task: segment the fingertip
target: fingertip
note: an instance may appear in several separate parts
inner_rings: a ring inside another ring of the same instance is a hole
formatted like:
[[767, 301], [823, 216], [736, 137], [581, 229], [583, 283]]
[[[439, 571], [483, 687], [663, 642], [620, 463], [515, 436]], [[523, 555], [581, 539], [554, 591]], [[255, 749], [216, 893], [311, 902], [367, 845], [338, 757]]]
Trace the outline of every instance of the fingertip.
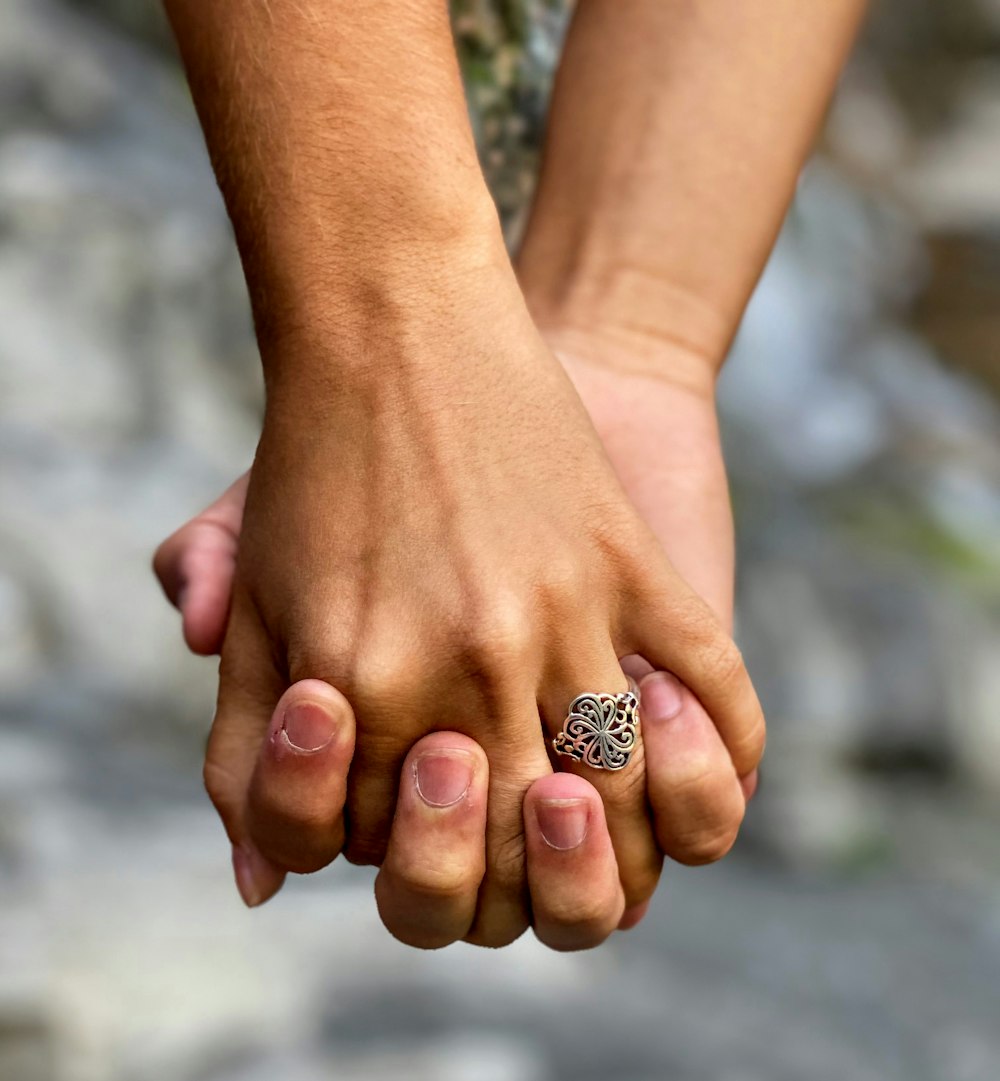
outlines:
[[349, 769], [354, 754], [355, 734], [354, 715], [344, 696], [321, 680], [304, 680], [285, 690], [271, 716], [268, 733], [259, 749], [247, 796], [247, 824], [257, 849], [278, 866], [299, 873], [311, 873], [329, 864], [342, 850], [345, 830], [343, 813]]
[[286, 873], [267, 859], [248, 841], [232, 847], [232, 863], [237, 889], [242, 900], [248, 908], [255, 908], [265, 903], [279, 892], [285, 881]]
[[600, 851], [602, 839], [610, 850], [611, 843], [607, 828], [603, 804], [598, 792], [582, 777], [567, 773], [557, 773], [539, 779], [533, 783], [525, 797], [525, 832], [539, 839], [548, 848], [563, 852], [584, 848], [588, 851]]
[[488, 758], [480, 745], [467, 736], [453, 732], [436, 732], [422, 738], [411, 749], [404, 763], [399, 804], [397, 808], [397, 822], [405, 831], [408, 810], [418, 808], [438, 812], [448, 809], [461, 809], [480, 823], [480, 829], [485, 828], [489, 774]]
[[200, 656], [212, 656], [220, 653], [225, 634], [225, 627], [228, 610], [228, 596], [218, 601], [206, 596], [197, 585], [190, 586], [185, 582], [180, 586], [175, 603], [182, 616], [182, 631], [185, 643], [192, 652]]
[[528, 857], [527, 868], [536, 937], [544, 944], [557, 951], [587, 949], [602, 943], [619, 925], [623, 915], [625, 898], [600, 796], [591, 784], [577, 775], [562, 773], [541, 778], [531, 786], [525, 800], [525, 830]]
[[654, 670], [652, 665], [644, 658], [637, 654], [630, 654], [620, 658], [620, 662], [623, 672], [637, 683], [641, 683], [644, 678]]
[[641, 684], [647, 791], [660, 848], [666, 855], [684, 864], [697, 866], [721, 860], [734, 843], [746, 808], [746, 799], [729, 752], [712, 719], [696, 696], [672, 674], [657, 670]]
[[344, 695], [330, 684], [318, 679], [302, 679], [288, 687], [275, 706], [271, 724], [271, 743], [283, 736], [283, 744], [301, 752], [311, 753], [323, 747], [310, 742], [311, 737], [303, 737], [301, 743], [289, 727], [291, 721], [301, 721], [303, 728], [308, 731], [311, 719], [313, 727], [318, 727], [322, 719], [315, 714], [321, 714], [329, 727], [331, 736], [336, 735], [342, 739], [348, 735], [353, 739], [356, 721], [352, 707]]
[[182, 612], [184, 637], [189, 648], [195, 653], [207, 655], [219, 652], [226, 628], [233, 585], [237, 547], [237, 534], [207, 516], [209, 512], [205, 512], [187, 523], [160, 544], [153, 557], [153, 570], [167, 599]]
[[651, 901], [647, 900], [630, 907], [625, 911], [618, 925], [618, 931], [627, 931], [632, 929], [636, 926], [644, 919], [648, 912]]
[[421, 948], [439, 948], [466, 936], [475, 917], [478, 897], [486, 867], [485, 835], [487, 804], [488, 761], [482, 748], [467, 736], [453, 732], [436, 732], [422, 738], [410, 749], [405, 760], [387, 851], [376, 881], [376, 899], [384, 926], [400, 941]]
[[755, 769], [744, 777], [740, 778], [740, 785], [743, 791], [744, 797], [747, 802], [753, 799], [759, 787], [759, 769]]
[[182, 535], [187, 528], [186, 525], [161, 542], [153, 553], [151, 564], [151, 568], [168, 602], [178, 609], [181, 607], [180, 600], [185, 583], [180, 572], [180, 554], [182, 547]]

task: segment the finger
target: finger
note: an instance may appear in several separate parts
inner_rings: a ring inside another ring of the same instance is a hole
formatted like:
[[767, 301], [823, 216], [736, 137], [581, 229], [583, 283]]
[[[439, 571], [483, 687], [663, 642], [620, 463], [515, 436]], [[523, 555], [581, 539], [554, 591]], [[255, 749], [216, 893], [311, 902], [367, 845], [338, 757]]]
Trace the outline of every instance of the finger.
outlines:
[[[471, 927], [464, 937], [471, 944], [500, 949], [519, 938], [530, 925], [530, 908], [527, 887], [521, 805], [526, 791], [535, 778], [552, 770], [538, 734], [538, 767], [526, 769], [523, 763], [509, 764], [502, 754], [489, 756], [488, 813], [485, 829], [486, 845], [486, 866]], [[382, 866], [387, 858], [392, 819], [385, 816], [395, 814], [406, 778], [404, 765], [394, 766], [393, 748], [374, 748], [361, 731], [348, 783], [348, 837], [344, 852], [350, 863]], [[455, 718], [446, 716], [441, 723], [450, 724]], [[534, 723], [538, 731], [537, 710]]]
[[633, 906], [625, 910], [618, 925], [618, 930], [623, 931], [631, 930], [636, 926], [644, 919], [648, 912], [650, 907], [650, 901], [648, 900], [638, 905]]
[[[641, 729], [637, 727], [635, 745], [627, 765], [620, 769], [601, 769], [561, 754], [556, 760], [559, 769], [584, 778], [600, 795], [609, 832], [617, 859], [620, 878], [628, 908], [649, 900], [658, 884], [663, 860], [650, 819], [646, 795], [645, 758]], [[550, 735], [554, 737], [563, 730], [570, 704], [579, 695], [587, 692], [613, 694], [629, 689], [627, 681], [610, 643], [605, 640], [602, 647], [596, 647], [566, 663], [558, 677], [547, 681], [542, 709]]]
[[153, 569], [168, 600], [182, 612], [184, 640], [193, 652], [204, 655], [218, 653], [222, 644], [231, 597], [239, 535], [248, 478], [246, 473], [215, 502], [165, 540], [154, 554]]
[[638, 655], [633, 654], [622, 657], [619, 662], [622, 669], [627, 676], [631, 677], [636, 684], [640, 684], [642, 680], [647, 675], [654, 670], [650, 664]]
[[[437, 721], [442, 710], [434, 711], [434, 703], [429, 701], [418, 642], [397, 639], [386, 644], [368, 643], [345, 691], [353, 705], [357, 724], [357, 745], [348, 781], [347, 802], [349, 827], [345, 855], [350, 863], [381, 866], [386, 855], [403, 764], [417, 736], [438, 725], [424, 722], [425, 717]], [[446, 717], [441, 717], [440, 728], [452, 728]]]
[[310, 873], [327, 865], [339, 854], [345, 840], [343, 815], [348, 773], [354, 748], [355, 728], [353, 711], [344, 696], [328, 684], [318, 680], [306, 680], [289, 687], [277, 704], [248, 789], [247, 827], [257, 850], [278, 866], [299, 873]]
[[759, 770], [755, 769], [749, 774], [739, 779], [745, 799], [748, 803], [755, 795], [759, 786]]
[[606, 824], [601, 799], [595, 789], [583, 779], [566, 774], [556, 774], [536, 782], [526, 795], [524, 808], [528, 874], [535, 933], [542, 943], [556, 950], [579, 950], [593, 947], [604, 941], [618, 926], [626, 905], [618, 873], [618, 866]]
[[697, 697], [719, 731], [740, 777], [746, 776], [759, 765], [766, 738], [763, 712], [740, 652], [706, 604], [692, 592], [668, 566], [661, 587], [647, 586], [644, 595], [632, 595], [625, 637], [628, 650], [640, 655], [655, 669], [672, 672]]
[[233, 618], [223, 651], [217, 707], [207, 746], [203, 772], [205, 788], [222, 821], [233, 848], [233, 865], [238, 889], [245, 903], [251, 907], [262, 903], [279, 890], [284, 880], [284, 871], [271, 863], [257, 850], [250, 836], [247, 821], [247, 794], [263, 738], [280, 691], [267, 646], [248, 611], [249, 603], [238, 594], [234, 602]]
[[[487, 865], [475, 918], [466, 941], [495, 948], [512, 942], [531, 925], [525, 866], [522, 805], [526, 790], [535, 779], [551, 772], [533, 694], [517, 665], [510, 667], [519, 674], [508, 686], [498, 679], [482, 678], [459, 698], [443, 702], [407, 675], [420, 670], [416, 663], [407, 663], [398, 651], [396, 664], [376, 664], [377, 658], [368, 657], [368, 675], [351, 695], [358, 721], [358, 744], [348, 783], [348, 837], [345, 854], [351, 862], [380, 865], [385, 860], [403, 762], [409, 750], [398, 734], [432, 726], [472, 736], [475, 731], [488, 730], [492, 737], [482, 744], [490, 763], [486, 835]], [[370, 738], [365, 726], [369, 716], [379, 716], [372, 729], [393, 733], [392, 737]]]
[[489, 768], [485, 753], [473, 740], [457, 733], [438, 731], [417, 742], [404, 762], [397, 804], [385, 860], [376, 879], [375, 896], [383, 923], [393, 936], [406, 944], [427, 949], [440, 948], [466, 936], [475, 916], [478, 892], [486, 867], [485, 838]]
[[[654, 669], [644, 659], [636, 655], [631, 655], [622, 658], [621, 663], [623, 670], [639, 685]], [[759, 770], [755, 769], [748, 774], [740, 778], [740, 785], [747, 804], [753, 798], [759, 788]], [[643, 917], [640, 916], [629, 924], [633, 926]], [[629, 913], [626, 913], [626, 919], [630, 918]]]
[[646, 758], [646, 783], [655, 821], [657, 841], [665, 853], [682, 864], [701, 865], [721, 859], [734, 844], [745, 812], [746, 800], [728, 751], [710, 717], [693, 694], [668, 672], [653, 672], [640, 684], [642, 727]]
[[[486, 831], [487, 853], [486, 873], [480, 890], [476, 918], [465, 940], [476, 945], [497, 948], [511, 944], [531, 926], [531, 911], [527, 877], [523, 806], [526, 795], [533, 783], [552, 774], [537, 706], [533, 698], [528, 698], [520, 708], [520, 717], [513, 709], [507, 715], [507, 723], [498, 726], [485, 748], [490, 762], [489, 812]], [[532, 733], [530, 740], [523, 737], [524, 732]]]

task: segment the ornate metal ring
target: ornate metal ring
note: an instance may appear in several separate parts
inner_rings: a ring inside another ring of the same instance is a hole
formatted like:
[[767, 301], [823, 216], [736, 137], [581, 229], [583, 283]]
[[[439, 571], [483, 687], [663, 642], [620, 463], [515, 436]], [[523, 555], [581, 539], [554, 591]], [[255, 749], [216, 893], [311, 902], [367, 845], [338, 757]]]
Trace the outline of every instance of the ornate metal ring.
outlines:
[[569, 757], [597, 769], [620, 770], [628, 764], [636, 745], [639, 722], [639, 690], [637, 684], [629, 677], [629, 690], [618, 694], [585, 693], [576, 697], [572, 702], [561, 732], [553, 739], [552, 744], [557, 754]]

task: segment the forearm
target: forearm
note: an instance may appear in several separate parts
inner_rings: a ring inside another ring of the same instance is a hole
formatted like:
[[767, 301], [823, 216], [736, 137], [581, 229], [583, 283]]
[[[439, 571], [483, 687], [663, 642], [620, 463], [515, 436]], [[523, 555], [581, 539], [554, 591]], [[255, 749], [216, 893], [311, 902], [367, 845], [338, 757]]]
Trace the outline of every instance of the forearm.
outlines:
[[769, 254], [864, 9], [864, 0], [832, 0], [826, 3], [774, 0], [749, 5], [740, 0], [581, 0], [569, 32], [553, 98], [542, 175], [517, 268], [538, 323], [613, 336], [635, 366], [653, 371], [688, 364], [695, 379], [701, 357], [712, 372], [721, 364], [748, 299]]
[[266, 369], [272, 362], [268, 342], [317, 328], [355, 344], [407, 317], [406, 307], [429, 306], [439, 285], [503, 254], [496, 217], [476, 160], [444, 0], [252, 0], [164, 0], [181, 51], [213, 163], [231, 217], [249, 285]]

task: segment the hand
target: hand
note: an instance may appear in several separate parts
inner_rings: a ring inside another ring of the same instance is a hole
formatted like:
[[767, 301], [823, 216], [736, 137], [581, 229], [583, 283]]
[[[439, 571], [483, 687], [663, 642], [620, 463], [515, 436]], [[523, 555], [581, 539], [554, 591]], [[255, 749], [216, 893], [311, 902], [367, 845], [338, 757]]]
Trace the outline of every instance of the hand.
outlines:
[[[375, 895], [383, 922], [400, 941], [423, 948], [437, 948], [464, 936], [486, 864], [486, 835], [489, 762], [481, 746], [456, 732], [435, 732], [419, 740], [407, 754], [400, 776], [399, 794], [384, 860], [376, 881]], [[599, 944], [622, 922], [624, 897], [599, 795], [584, 779], [560, 772], [537, 779], [528, 789], [523, 805], [527, 875], [535, 934], [554, 949], [581, 949]], [[342, 694], [319, 680], [305, 680], [288, 688], [277, 705], [251, 781], [251, 802], [280, 810], [293, 822], [322, 820], [342, 810], [356, 730], [354, 714]], [[249, 904], [262, 900], [261, 888], [275, 890], [282, 880], [253, 850], [235, 849], [234, 860], [238, 884]]]
[[[725, 628], [732, 628], [735, 558], [732, 510], [716, 410], [714, 371], [696, 357], [680, 363], [675, 356], [665, 357], [660, 368], [646, 363], [639, 371], [625, 350], [593, 335], [550, 328], [545, 337], [564, 365], [601, 438], [607, 457], [633, 505], [658, 539], [678, 573], [709, 604]], [[632, 418], [629, 424], [620, 423], [622, 415]]]
[[[731, 618], [732, 544], [728, 499], [711, 393], [699, 395], [665, 381], [628, 377], [605, 348], [590, 348], [587, 362], [563, 356], [600, 431], [621, 479], [675, 562], [715, 605], [725, 622]], [[660, 806], [672, 811], [657, 817], [657, 837], [665, 852], [684, 862], [697, 863], [719, 858], [730, 848], [743, 814], [744, 797], [725, 783], [732, 768], [713, 726], [696, 701], [684, 693], [684, 707], [669, 724], [656, 726], [644, 707], [646, 740], [665, 744], [656, 757], [671, 770], [659, 769]], [[196, 652], [216, 652], [221, 642], [247, 477], [243, 477], [213, 505], [164, 542], [157, 556], [157, 569], [168, 595], [183, 610], [185, 639]], [[563, 931], [563, 939], [586, 945], [591, 939], [579, 929]], [[386, 923], [398, 938], [406, 934], [388, 911]], [[645, 906], [635, 906], [626, 917], [625, 926], [636, 922]], [[744, 795], [750, 796], [757, 776], [753, 773], [744, 780]], [[630, 409], [636, 423], [621, 425], [619, 417]], [[590, 908], [601, 907], [600, 890], [590, 895]], [[646, 703], [651, 704], [654, 691], [646, 684]], [[700, 772], [696, 785], [685, 774]], [[636, 676], [649, 670], [634, 666]], [[537, 921], [539, 900], [533, 897]]]
[[[341, 822], [317, 823], [290, 836], [284, 815], [247, 801], [247, 784], [275, 703], [289, 683], [318, 677], [345, 693], [358, 719], [359, 738], [349, 777], [347, 858], [380, 864], [384, 856], [401, 764], [413, 742], [434, 728], [461, 731], [483, 745], [491, 764], [487, 866], [476, 910], [469, 913], [471, 940], [500, 945], [521, 933], [528, 922], [524, 896], [521, 802], [531, 781], [551, 771], [539, 712], [551, 736], [561, 727], [567, 704], [582, 689], [623, 689], [618, 656], [636, 652], [680, 677], [712, 715], [741, 774], [754, 769], [762, 740], [762, 719], [739, 655], [706, 607], [677, 576], [620, 488], [570, 383], [535, 333], [513, 282], [506, 297], [503, 282], [448, 309], [471, 313], [428, 346], [418, 333], [408, 340], [409, 356], [387, 351], [385, 367], [350, 386], [272, 384], [264, 430], [250, 482], [230, 620], [222, 655], [219, 704], [206, 762], [206, 783], [236, 845], [251, 839], [263, 855], [293, 870], [314, 870], [334, 857], [344, 841]], [[660, 865], [637, 754], [631, 770], [588, 777], [601, 793], [628, 904], [644, 901], [654, 888]]]

